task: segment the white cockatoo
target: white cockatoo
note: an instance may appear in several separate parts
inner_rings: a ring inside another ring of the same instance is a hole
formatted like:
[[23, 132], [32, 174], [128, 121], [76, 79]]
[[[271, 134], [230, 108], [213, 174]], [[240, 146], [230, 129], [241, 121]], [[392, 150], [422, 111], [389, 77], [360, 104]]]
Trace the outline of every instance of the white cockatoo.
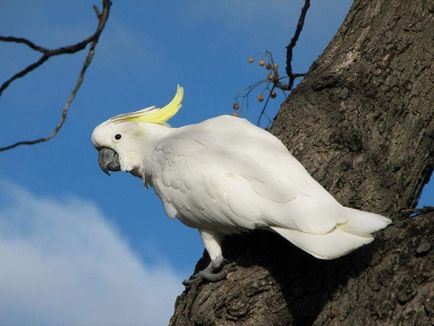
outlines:
[[256, 229], [262, 229], [274, 231], [301, 249], [319, 259], [333, 259], [344, 255], [363, 245], [370, 243], [373, 239], [372, 233], [387, 226], [392, 221], [380, 215], [342, 206], [321, 186], [289, 152], [279, 139], [268, 132], [240, 118], [226, 115], [213, 118], [197, 124], [176, 128], [169, 127], [166, 122], [175, 115], [181, 107], [184, 89], [178, 85], [176, 95], [170, 103], [163, 108], [151, 107], [113, 117], [96, 127], [92, 135], [92, 141], [99, 153], [99, 165], [105, 173], [122, 170], [141, 178], [146, 186], [151, 186], [160, 198], [169, 217], [178, 219], [183, 223], [198, 230], [211, 260], [207, 268], [197, 274], [197, 278], [212, 279], [213, 273], [223, 264], [222, 241], [225, 236]]

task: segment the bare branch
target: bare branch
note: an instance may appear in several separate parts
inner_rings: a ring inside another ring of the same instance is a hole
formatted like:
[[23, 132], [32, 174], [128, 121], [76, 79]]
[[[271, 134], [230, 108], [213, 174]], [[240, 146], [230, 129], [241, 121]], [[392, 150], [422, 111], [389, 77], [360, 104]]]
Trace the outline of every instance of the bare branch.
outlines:
[[100, 19], [101, 15], [101, 14], [98, 7], [95, 5], [93, 5], [93, 9], [96, 15], [97, 19]]
[[[238, 100], [239, 98], [243, 98], [247, 100], [247, 107], [248, 105], [248, 97], [251, 92], [265, 82], [267, 84], [258, 97], [258, 102], [263, 102], [264, 98], [262, 93], [266, 90], [269, 91], [265, 102], [258, 117], [257, 125], [259, 125], [263, 117], [267, 117], [270, 122], [273, 121], [266, 115], [266, 109], [270, 99], [276, 97], [275, 89], [280, 89], [285, 97], [288, 95], [284, 92], [293, 90], [295, 79], [303, 77], [307, 74], [305, 73], [294, 73], [292, 66], [293, 50], [296, 45], [303, 28], [307, 12], [310, 6], [310, 0], [305, 0], [304, 5], [301, 10], [296, 29], [287, 47], [286, 64], [286, 76], [280, 78], [279, 66], [275, 63], [271, 52], [266, 49], [258, 63], [258, 64], [268, 70], [266, 81], [262, 80], [249, 86], [244, 94], [235, 96], [234, 110], [233, 114], [237, 116], [239, 107]], [[248, 62], [253, 63], [257, 54], [253, 56], [250, 56]]]
[[303, 28], [306, 15], [308, 10], [310, 6], [310, 0], [305, 0], [305, 2], [300, 14], [298, 22], [296, 28], [295, 32], [289, 43], [287, 47], [286, 64], [286, 72], [289, 79], [288, 85], [288, 89], [291, 89], [294, 81], [295, 77], [292, 70], [292, 66], [293, 50], [295, 47], [300, 35]]
[[0, 36], [0, 41], [23, 44], [36, 51], [45, 54], [38, 61], [25, 68], [4, 82], [0, 87], [0, 96], [7, 87], [15, 80], [24, 76], [42, 64], [49, 59], [54, 56], [65, 54], [72, 54], [80, 51], [86, 48], [87, 45], [98, 39], [107, 21], [111, 4], [111, 0], [102, 0], [103, 6], [103, 12], [97, 16], [99, 21], [97, 28], [93, 34], [85, 39], [77, 43], [55, 49], [50, 49], [40, 46], [29, 40], [24, 38], [8, 36]]
[[434, 211], [434, 206], [424, 206], [421, 208], [412, 208], [404, 209], [400, 211], [401, 216], [409, 216], [411, 215], [413, 217], [421, 214], [425, 214]]
[[[279, 66], [274, 61], [272, 53], [266, 49], [258, 63], [268, 71], [266, 79], [257, 81], [257, 82], [247, 87], [242, 94], [238, 94], [234, 99], [234, 103], [233, 107], [234, 111], [232, 114], [238, 116], [239, 104], [239, 100], [240, 98], [247, 103], [246, 107], [248, 108], [248, 99], [251, 92], [265, 83], [265, 86], [258, 97], [258, 102], [264, 102], [264, 97], [263, 95], [266, 90], [268, 94], [257, 121], [257, 125], [259, 125], [263, 117], [266, 117], [271, 124], [272, 120], [265, 112], [270, 99], [276, 98], [277, 95], [274, 89], [280, 89], [282, 92], [285, 98], [287, 97], [286, 90], [292, 90], [288, 89], [288, 85], [282, 81], [289, 79], [289, 76], [280, 77], [279, 70]], [[306, 76], [305, 73], [293, 73], [294, 79]], [[249, 57], [249, 63], [253, 63], [257, 55], [262, 54], [260, 53], [253, 56]]]
[[289, 91], [292, 89], [293, 85], [293, 83], [295, 80], [296, 79], [306, 76], [306, 73], [294, 73], [293, 76], [294, 78], [291, 86], [290, 88], [288, 83], [282, 83], [281, 80], [288, 79], [290, 78], [286, 76], [284, 77], [278, 78], [275, 80], [273, 82], [275, 86], [283, 91]]
[[[49, 135], [37, 139], [20, 141], [4, 147], [0, 147], [0, 152], [12, 149], [22, 145], [32, 145], [48, 141], [57, 135], [57, 134], [63, 126], [66, 120], [69, 109], [73, 101], [83, 82], [85, 74], [93, 59], [96, 45], [98, 44], [99, 37], [105, 26], [109, 16], [111, 3], [111, 0], [103, 0], [103, 8], [102, 12], [99, 16], [99, 23], [96, 31], [88, 42], [89, 38], [74, 45], [49, 51], [55, 54], [48, 55], [44, 54], [44, 56], [33, 65], [37, 64], [42, 58], [46, 57], [45, 61], [51, 56], [66, 53], [73, 53], [80, 50], [73, 50], [82, 46], [84, 48], [89, 42], [90, 45], [88, 53], [80, 71], [78, 79], [67, 100], [63, 108], [61, 117], [55, 128], [53, 130]], [[19, 42], [28, 45], [33, 43], [29, 41], [30, 43], [25, 41]], [[29, 72], [29, 70], [21, 75], [22, 76]], [[36, 68], [37, 66], [30, 69], [30, 71]], [[22, 71], [23, 73], [27, 68]], [[39, 66], [44, 62], [42, 62], [38, 66]], [[16, 78], [22, 77], [20, 76]], [[75, 52], [68, 52], [73, 51]]]
[[48, 49], [37, 45], [31, 41], [24, 38], [9, 36], [8, 37], [4, 36], [0, 36], [0, 41], [5, 42], [15, 43], [27, 45], [30, 48], [36, 51], [40, 52], [44, 54], [48, 51]]
[[266, 108], [271, 97], [271, 95], [275, 88], [276, 87], [274, 83], [269, 93], [261, 111], [257, 121], [257, 125], [259, 126], [262, 118], [264, 116], [268, 117], [271, 123], [271, 120], [265, 113]]
[[45, 62], [49, 59], [49, 56], [48, 56], [44, 54], [41, 58], [36, 61], [14, 75], [3, 83], [0, 87], [0, 96], [4, 90], [15, 80], [24, 76], [43, 64]]

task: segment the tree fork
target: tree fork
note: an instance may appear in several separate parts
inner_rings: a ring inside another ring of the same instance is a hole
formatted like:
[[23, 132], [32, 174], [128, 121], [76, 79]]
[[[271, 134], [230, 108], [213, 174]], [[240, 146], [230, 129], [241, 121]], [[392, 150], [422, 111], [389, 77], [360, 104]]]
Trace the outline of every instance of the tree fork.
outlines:
[[[434, 1], [377, 0], [373, 1], [355, 1], [340, 29], [320, 58], [313, 64], [307, 76], [283, 105], [270, 131], [281, 139], [293, 154], [319, 182], [344, 205], [380, 213], [393, 218], [394, 224], [378, 234], [375, 242], [335, 261], [321, 261], [309, 256], [274, 234], [266, 232], [258, 232], [248, 235], [230, 237], [225, 241], [223, 251], [231, 263], [224, 267], [228, 274], [227, 279], [219, 282], [195, 284], [178, 297], [170, 325], [359, 325], [397, 324], [420, 325], [431, 324], [434, 320], [434, 213], [430, 212], [413, 218], [399, 218], [401, 210], [415, 207], [422, 188], [431, 175], [434, 164], [434, 78], [433, 73]], [[201, 269], [208, 259], [206, 253], [195, 268]]]

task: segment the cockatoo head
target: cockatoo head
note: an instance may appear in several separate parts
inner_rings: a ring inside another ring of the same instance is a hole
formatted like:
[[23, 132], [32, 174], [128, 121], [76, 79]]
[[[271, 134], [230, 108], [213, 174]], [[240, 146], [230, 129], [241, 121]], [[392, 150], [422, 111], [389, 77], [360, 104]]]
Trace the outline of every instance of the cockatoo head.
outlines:
[[178, 85], [176, 95], [169, 104], [162, 108], [158, 108], [154, 106], [134, 112], [123, 114], [113, 117], [97, 126], [92, 134], [92, 141], [99, 154], [98, 158], [99, 164], [104, 173], [109, 175], [109, 171], [128, 171], [140, 176], [139, 170], [143, 162], [147, 148], [151, 145], [153, 140], [157, 139], [157, 134], [161, 134], [163, 129], [168, 128], [167, 121], [175, 115], [181, 107], [184, 92], [182, 87]]

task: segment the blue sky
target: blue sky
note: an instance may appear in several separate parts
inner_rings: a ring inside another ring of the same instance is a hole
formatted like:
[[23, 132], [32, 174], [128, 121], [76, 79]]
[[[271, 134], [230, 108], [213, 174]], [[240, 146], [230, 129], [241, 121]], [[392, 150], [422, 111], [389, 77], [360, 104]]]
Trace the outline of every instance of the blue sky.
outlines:
[[[203, 250], [198, 232], [166, 217], [162, 206], [152, 190], [145, 191], [139, 179], [120, 173], [108, 177], [99, 170], [96, 152], [90, 143], [90, 135], [96, 125], [114, 115], [152, 105], [162, 106], [170, 100], [178, 83], [186, 88], [183, 109], [170, 123], [174, 127], [197, 122], [218, 115], [230, 113], [234, 96], [249, 85], [264, 77], [263, 69], [247, 63], [248, 56], [268, 49], [283, 67], [285, 48], [296, 22], [302, 2], [277, 0], [271, 1], [166, 1], [114, 1], [108, 25], [101, 37], [93, 63], [73, 105], [67, 122], [57, 137], [48, 143], [30, 147], [23, 147], [0, 154], [0, 265], [9, 267], [0, 272], [0, 291], [7, 291], [8, 303], [0, 299], [0, 315], [7, 320], [20, 324], [54, 324], [67, 320], [83, 324], [105, 324], [108, 320], [138, 324], [166, 324], [171, 313], [176, 294], [181, 292], [180, 281], [190, 275]], [[62, 108], [76, 80], [85, 52], [76, 55], [54, 58], [24, 79], [17, 81], [0, 98], [2, 145], [47, 134], [57, 122]], [[52, 47], [73, 43], [92, 33], [96, 25], [91, 1], [34, 1], [0, 1], [0, 30], [3, 35], [24, 36], [43, 46]], [[350, 6], [350, 0], [314, 1], [307, 17], [305, 28], [295, 52], [294, 65], [296, 72], [304, 72], [325, 47], [338, 28]], [[2, 80], [36, 59], [37, 55], [23, 46], [0, 43], [0, 76]], [[252, 98], [249, 107], [242, 110], [242, 115], [255, 123], [260, 108]], [[421, 204], [433, 204], [434, 184], [430, 182], [421, 199]], [[270, 102], [270, 115], [277, 111], [282, 98]], [[125, 298], [126, 304], [120, 304], [119, 297]], [[49, 312], [55, 303], [56, 314]]]

